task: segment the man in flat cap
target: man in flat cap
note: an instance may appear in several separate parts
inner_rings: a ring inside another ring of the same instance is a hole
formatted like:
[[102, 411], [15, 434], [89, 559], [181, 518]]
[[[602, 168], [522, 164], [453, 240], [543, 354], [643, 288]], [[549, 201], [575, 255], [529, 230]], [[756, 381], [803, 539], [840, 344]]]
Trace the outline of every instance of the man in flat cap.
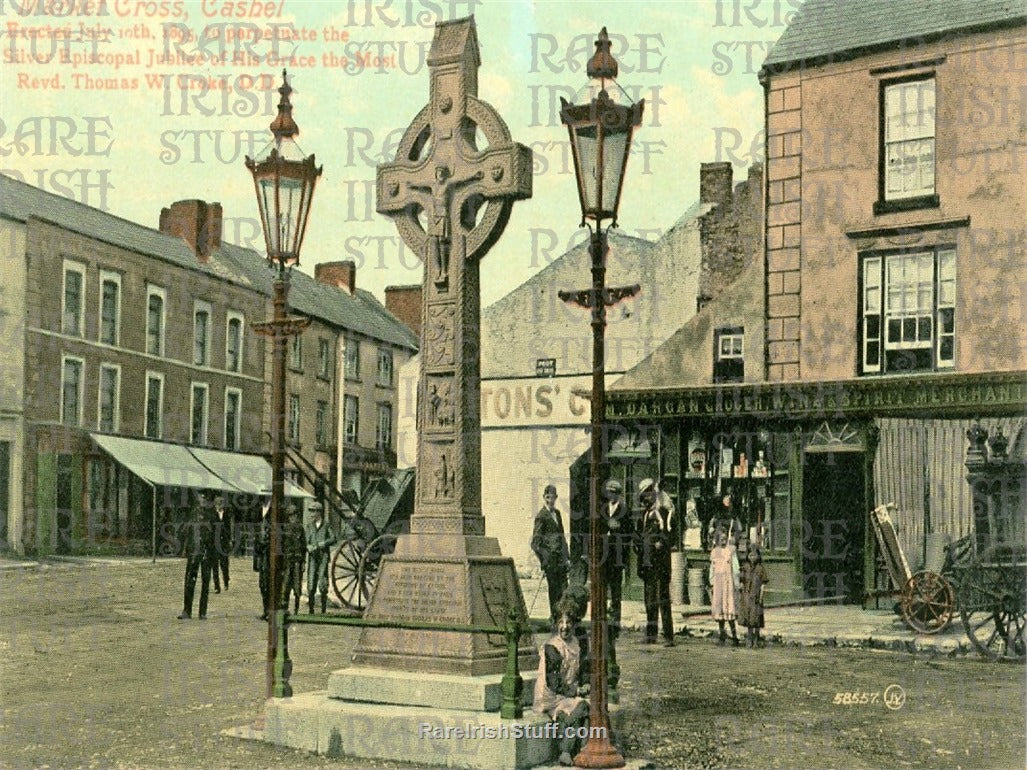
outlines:
[[604, 501], [601, 506], [599, 520], [599, 532], [602, 551], [599, 556], [607, 587], [608, 611], [611, 631], [615, 636], [619, 631], [621, 616], [622, 592], [625, 567], [628, 561], [634, 534], [634, 526], [629, 508], [623, 498], [623, 486], [618, 480], [610, 479], [604, 486]]
[[644, 641], [647, 645], [655, 643], [657, 635], [657, 615], [661, 616], [664, 646], [674, 646], [670, 595], [669, 591], [670, 577], [670, 553], [673, 541], [672, 511], [660, 503], [659, 491], [653, 479], [646, 478], [639, 483], [637, 492], [642, 511], [641, 521], [635, 543], [638, 575], [644, 582], [644, 600], [647, 620]]
[[309, 504], [313, 519], [306, 533], [306, 541], [308, 557], [308, 610], [311, 615], [314, 611], [314, 594], [320, 592], [322, 614], [326, 613], [328, 585], [328, 572], [331, 547], [336, 540], [329, 524], [325, 518], [322, 504], [315, 500]]

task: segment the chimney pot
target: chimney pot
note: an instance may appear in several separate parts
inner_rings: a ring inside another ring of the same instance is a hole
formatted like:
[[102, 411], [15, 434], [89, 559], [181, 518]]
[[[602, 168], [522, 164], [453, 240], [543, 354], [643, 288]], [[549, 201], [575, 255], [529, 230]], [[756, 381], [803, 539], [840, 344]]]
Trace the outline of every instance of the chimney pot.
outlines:
[[732, 199], [733, 169], [730, 162], [712, 162], [700, 164], [700, 202], [725, 206], [730, 204]]

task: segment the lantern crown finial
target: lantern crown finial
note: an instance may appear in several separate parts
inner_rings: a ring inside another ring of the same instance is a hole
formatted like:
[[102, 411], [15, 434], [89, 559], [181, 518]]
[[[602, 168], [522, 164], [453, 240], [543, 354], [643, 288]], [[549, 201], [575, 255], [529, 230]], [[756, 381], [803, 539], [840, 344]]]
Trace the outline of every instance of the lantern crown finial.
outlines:
[[292, 117], [292, 107], [289, 97], [293, 90], [289, 85], [287, 79], [287, 70], [282, 70], [283, 84], [277, 89], [281, 97], [278, 107], [278, 114], [270, 125], [270, 129], [277, 139], [290, 138], [298, 134], [300, 129]]
[[618, 72], [618, 65], [610, 50], [611, 44], [605, 25], [601, 30], [595, 43], [596, 51], [587, 64], [586, 71], [587, 77], [594, 79], [616, 79]]

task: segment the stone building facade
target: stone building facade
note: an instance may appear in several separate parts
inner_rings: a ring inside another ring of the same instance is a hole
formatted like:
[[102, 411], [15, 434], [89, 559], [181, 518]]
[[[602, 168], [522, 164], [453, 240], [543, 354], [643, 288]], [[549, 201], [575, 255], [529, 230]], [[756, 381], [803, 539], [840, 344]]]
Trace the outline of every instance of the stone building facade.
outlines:
[[[207, 487], [239, 493], [238, 480], [211, 472], [191, 450], [216, 451], [220, 463], [267, 452], [270, 421], [270, 347], [250, 326], [271, 316], [270, 273], [259, 254], [220, 241], [222, 211], [219, 204], [181, 200], [161, 212], [160, 229], [146, 228], [0, 175], [0, 232], [8, 274], [0, 300], [0, 384], [0, 517], [6, 547], [20, 553], [74, 552], [86, 549], [157, 549], [157, 533], [187, 497], [180, 490]], [[417, 348], [413, 335], [366, 292], [350, 292], [295, 272], [291, 297], [293, 310], [314, 320], [288, 358], [287, 431], [291, 446], [331, 483], [336, 483], [343, 390], [337, 368], [345, 338], [364, 339], [369, 356], [404, 360]], [[363, 471], [386, 472], [395, 462], [395, 433], [390, 419], [379, 437], [361, 432], [353, 444], [377, 463]], [[395, 402], [395, 376], [380, 379], [380, 390], [359, 419], [373, 426], [381, 405]]]
[[[974, 420], [1015, 442], [1022, 429], [1027, 377], [1022, 278], [1027, 270], [1027, 209], [1018, 159], [1024, 156], [1022, 62], [1027, 54], [1027, 18], [1006, 3], [936, 3], [928, 14], [878, 0], [854, 4], [809, 0], [772, 49], [760, 75], [766, 94], [765, 250], [761, 260], [613, 387], [608, 402], [610, 419], [652, 436], [661, 448], [656, 471], [706, 523], [719, 512], [726, 494], [751, 537], [761, 540], [777, 597], [814, 596], [856, 601], [884, 584], [867, 513], [875, 506], [893, 502], [898, 509], [899, 540], [913, 569], [936, 557], [937, 544], [967, 535], [975, 524], [965, 466], [966, 433]], [[688, 555], [701, 563], [703, 552], [698, 547]]]

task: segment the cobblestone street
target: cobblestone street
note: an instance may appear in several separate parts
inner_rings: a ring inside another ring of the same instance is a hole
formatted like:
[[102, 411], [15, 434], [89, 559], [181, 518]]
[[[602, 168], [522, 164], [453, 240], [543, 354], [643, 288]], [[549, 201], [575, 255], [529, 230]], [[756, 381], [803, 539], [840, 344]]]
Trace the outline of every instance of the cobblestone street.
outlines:
[[[212, 596], [208, 621], [180, 621], [183, 561], [118, 560], [46, 564], [0, 570], [2, 720], [3, 768], [239, 768], [366, 767], [366, 763], [320, 757], [223, 736], [220, 731], [251, 723], [262, 708], [266, 626], [260, 622], [256, 577], [246, 559], [235, 559], [230, 591]], [[775, 646], [756, 651], [717, 646], [706, 639], [682, 638], [674, 649], [641, 646], [638, 633], [628, 633], [618, 644], [623, 673], [618, 720], [627, 757], [650, 760], [653, 767], [728, 767], [1005, 768], [1025, 766], [1024, 668], [986, 663], [974, 657], [948, 658], [869, 650]], [[294, 689], [299, 693], [324, 688], [328, 673], [347, 664], [357, 631], [304, 625], [290, 634]], [[887, 708], [883, 694], [889, 685], [899, 685], [907, 698], [898, 709]]]

